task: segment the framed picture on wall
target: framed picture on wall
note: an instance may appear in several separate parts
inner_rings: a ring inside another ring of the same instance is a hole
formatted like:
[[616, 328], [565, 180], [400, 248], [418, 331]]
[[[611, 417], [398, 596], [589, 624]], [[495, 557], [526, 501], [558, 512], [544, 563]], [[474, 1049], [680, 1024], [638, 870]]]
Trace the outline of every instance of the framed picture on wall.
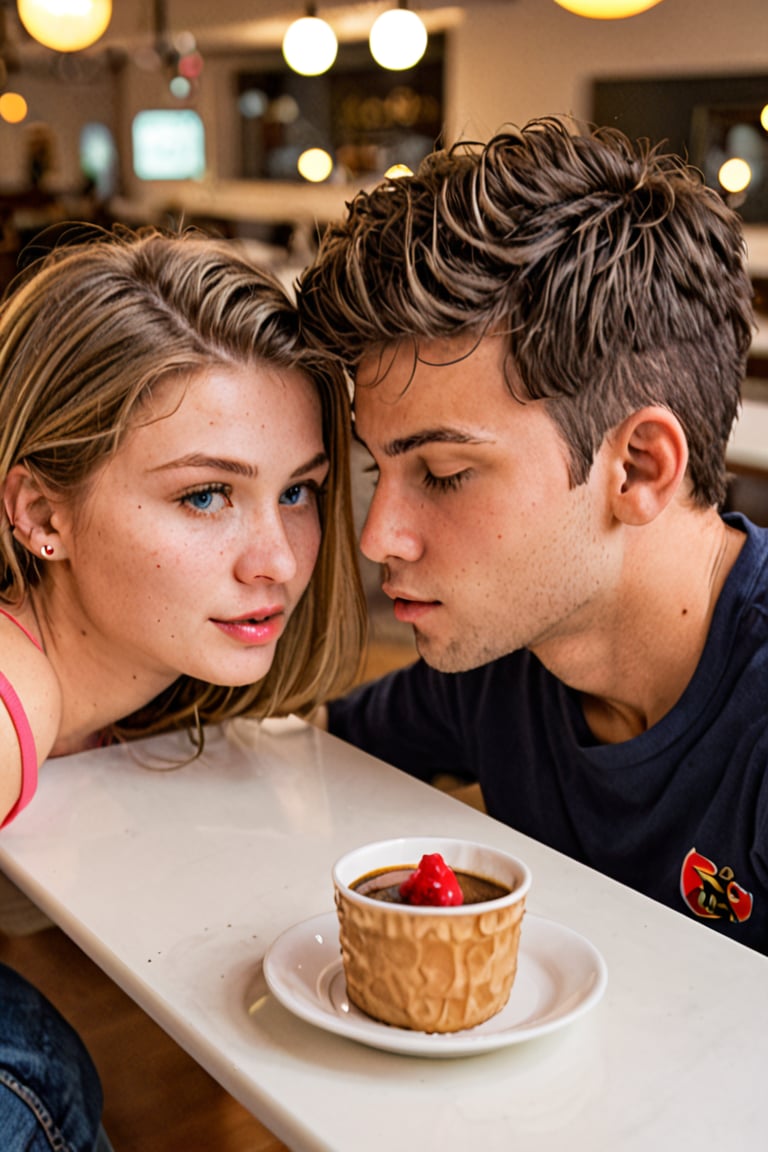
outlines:
[[[768, 74], [754, 75], [596, 79], [593, 84], [593, 119], [596, 124], [617, 126], [632, 138], [648, 137], [654, 143], [666, 141], [669, 147], [701, 170], [708, 185], [723, 195], [748, 223], [768, 223]], [[734, 190], [723, 184], [724, 164], [738, 159], [746, 165], [744, 186]]]

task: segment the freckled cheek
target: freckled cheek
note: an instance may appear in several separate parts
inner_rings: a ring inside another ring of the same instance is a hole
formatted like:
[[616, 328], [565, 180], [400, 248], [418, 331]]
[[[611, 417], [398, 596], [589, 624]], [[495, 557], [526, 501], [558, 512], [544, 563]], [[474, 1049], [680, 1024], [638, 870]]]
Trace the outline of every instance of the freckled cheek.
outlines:
[[322, 542], [322, 531], [318, 523], [316, 530], [313, 534], [311, 541], [311, 548], [310, 550], [311, 562], [314, 566], [318, 558]]
[[297, 574], [302, 576], [307, 582], [315, 567], [319, 555], [322, 538], [322, 533], [319, 523], [311, 528], [313, 529], [300, 534], [292, 543], [297, 565]]

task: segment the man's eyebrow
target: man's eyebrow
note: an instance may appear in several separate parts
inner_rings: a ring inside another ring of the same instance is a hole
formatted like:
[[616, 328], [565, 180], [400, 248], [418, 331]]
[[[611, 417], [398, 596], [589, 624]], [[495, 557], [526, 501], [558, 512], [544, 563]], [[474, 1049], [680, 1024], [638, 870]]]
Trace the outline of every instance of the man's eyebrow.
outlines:
[[[257, 466], [239, 460], [222, 457], [217, 457], [196, 453], [192, 453], [165, 463], [150, 471], [160, 471], [184, 468], [196, 468], [221, 471], [249, 478], [255, 477], [258, 472]], [[289, 478], [290, 479], [309, 473], [328, 463], [328, 455], [323, 449], [309, 460], [291, 472]]]
[[[460, 444], [484, 444], [488, 440], [457, 429], [441, 427], [425, 429], [411, 435], [394, 439], [383, 446], [384, 454], [390, 457], [396, 457], [415, 450], [429, 444], [439, 443]], [[353, 426], [353, 435], [361, 444], [366, 445]]]

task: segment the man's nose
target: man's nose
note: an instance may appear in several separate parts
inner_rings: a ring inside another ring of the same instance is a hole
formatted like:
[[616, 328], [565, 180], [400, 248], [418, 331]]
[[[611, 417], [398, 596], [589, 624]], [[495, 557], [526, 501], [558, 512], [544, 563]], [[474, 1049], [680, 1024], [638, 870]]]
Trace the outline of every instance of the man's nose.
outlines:
[[417, 521], [417, 510], [380, 479], [374, 491], [360, 539], [360, 546], [364, 556], [377, 563], [385, 563], [393, 557], [412, 562], [418, 559], [422, 550], [422, 543]]

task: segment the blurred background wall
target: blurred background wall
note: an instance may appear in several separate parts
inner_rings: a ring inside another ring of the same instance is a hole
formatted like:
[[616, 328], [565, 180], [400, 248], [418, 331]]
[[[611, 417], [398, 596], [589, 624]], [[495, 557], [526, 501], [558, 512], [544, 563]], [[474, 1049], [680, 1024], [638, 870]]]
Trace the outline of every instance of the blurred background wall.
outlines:
[[[486, 137], [506, 121], [519, 123], [538, 115], [558, 112], [589, 120], [593, 111], [593, 83], [598, 78], [768, 74], [768, 2], [762, 0], [665, 0], [646, 12], [625, 20], [599, 21], [575, 16], [550, 0], [467, 0], [463, 5], [439, 7], [429, 0], [423, 5], [413, 3], [431, 30], [445, 35], [443, 121], [445, 140]], [[6, 16], [6, 37], [21, 66], [9, 76], [29, 102], [28, 121], [49, 124], [53, 134], [51, 185], [73, 189], [81, 178], [78, 143], [83, 123], [96, 117], [108, 124], [119, 150], [120, 193], [132, 199], [146, 191], [137, 180], [130, 164], [130, 132], [133, 115], [141, 108], [169, 105], [164, 76], [137, 63], [154, 41], [159, 8], [169, 34], [192, 33], [205, 64], [190, 105], [202, 116], [206, 133], [206, 180], [230, 180], [239, 177], [237, 126], [233, 77], [256, 53], [278, 53], [283, 30], [303, 10], [300, 4], [229, 0], [116, 0], [109, 30], [93, 48], [52, 63], [50, 50], [36, 49], [16, 31], [13, 0], [1, 0]], [[0, 122], [0, 187], [24, 185], [27, 149], [24, 127]], [[322, 5], [319, 14], [336, 27], [340, 40], [363, 39], [365, 29], [386, 4]]]

